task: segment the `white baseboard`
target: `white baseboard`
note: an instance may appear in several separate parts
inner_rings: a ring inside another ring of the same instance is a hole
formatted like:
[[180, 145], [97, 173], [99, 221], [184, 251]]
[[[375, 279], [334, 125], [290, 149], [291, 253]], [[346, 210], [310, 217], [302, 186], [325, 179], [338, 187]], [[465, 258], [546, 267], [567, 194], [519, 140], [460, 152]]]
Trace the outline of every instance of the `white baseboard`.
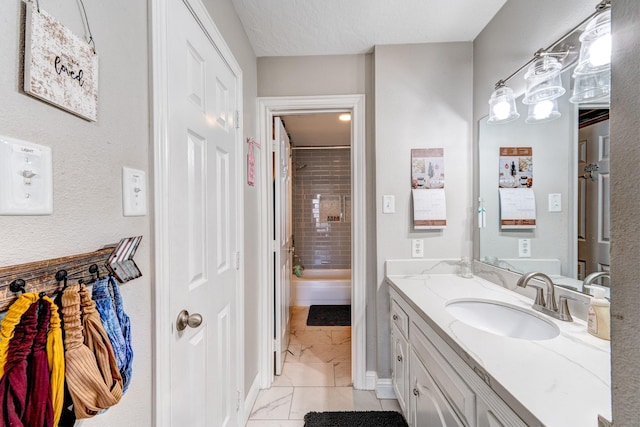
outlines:
[[395, 393], [393, 389], [392, 381], [389, 377], [384, 379], [378, 379], [375, 390], [376, 391], [376, 395], [378, 399], [396, 399]]
[[373, 371], [366, 371], [365, 376], [365, 390], [375, 390], [376, 388], [376, 384], [378, 379], [377, 376], [377, 372]]
[[240, 425], [245, 425], [248, 420], [258, 395], [259, 391], [259, 375], [256, 375], [251, 385], [243, 404], [243, 410], [242, 419]]

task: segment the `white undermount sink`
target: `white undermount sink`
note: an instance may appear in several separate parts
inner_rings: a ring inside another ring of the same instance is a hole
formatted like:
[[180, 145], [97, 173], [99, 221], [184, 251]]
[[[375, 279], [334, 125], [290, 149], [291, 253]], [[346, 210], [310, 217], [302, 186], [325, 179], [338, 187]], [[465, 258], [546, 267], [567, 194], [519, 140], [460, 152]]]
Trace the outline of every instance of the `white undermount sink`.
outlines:
[[446, 311], [460, 321], [470, 326], [496, 335], [527, 340], [547, 340], [558, 336], [559, 330], [555, 324], [520, 308], [491, 300], [466, 299], [451, 301], [446, 306]]

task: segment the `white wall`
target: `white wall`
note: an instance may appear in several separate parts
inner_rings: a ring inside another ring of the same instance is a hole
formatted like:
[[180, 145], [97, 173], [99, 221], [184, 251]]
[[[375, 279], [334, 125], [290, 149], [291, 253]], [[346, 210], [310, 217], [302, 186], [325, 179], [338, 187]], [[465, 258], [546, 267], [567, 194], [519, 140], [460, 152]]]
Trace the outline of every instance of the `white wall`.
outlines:
[[637, 141], [640, 130], [640, 84], [639, 80], [640, 58], [637, 51], [640, 44], [640, 3], [636, 0], [616, 0], [613, 4], [612, 13], [613, 47], [612, 66], [611, 140], [611, 230], [612, 236], [611, 259], [612, 294], [612, 372], [613, 414], [615, 425], [626, 426], [637, 425], [640, 414], [640, 394], [637, 389], [640, 376], [640, 327], [640, 293], [638, 289], [638, 261], [640, 257], [640, 199], [637, 195], [638, 187], [625, 171], [635, 170], [640, 161], [640, 148]]
[[[375, 46], [375, 61], [376, 207], [377, 229], [377, 299], [378, 356], [377, 368], [379, 377], [390, 378], [389, 302], [384, 277], [384, 262], [388, 259], [411, 259], [411, 238], [425, 239], [425, 258], [457, 258], [471, 254], [471, 189], [472, 169], [471, 146], [472, 126], [472, 43], [441, 43], [408, 45]], [[447, 228], [441, 231], [425, 230], [413, 230], [411, 207], [411, 148], [444, 148], [445, 187], [447, 196]], [[382, 214], [382, 195], [395, 195], [396, 214]]]
[[[256, 243], [257, 237], [261, 234], [259, 216], [261, 212], [260, 201], [260, 195], [257, 187], [248, 186], [245, 179], [242, 184], [244, 188], [245, 218], [245, 240], [244, 244], [245, 254], [244, 278], [245, 282], [244, 291], [244, 321], [245, 325], [244, 385], [245, 393], [249, 393], [249, 389], [258, 374], [259, 364], [259, 309], [258, 305], [259, 283], [258, 273], [259, 247]], [[244, 136], [243, 140], [250, 136], [256, 137], [256, 114], [257, 70], [255, 55], [233, 6], [231, 0], [218, 1], [203, 0], [217, 27], [241, 68], [243, 76], [243, 114], [242, 121]], [[262, 174], [259, 154], [255, 148], [255, 174], [257, 178]], [[245, 157], [249, 146], [244, 143], [244, 151]], [[245, 170], [243, 174], [246, 178], [246, 162], [243, 162]]]
[[[0, 265], [5, 266], [92, 251], [127, 236], [144, 235], [135, 259], [144, 276], [121, 286], [125, 308], [131, 319], [134, 359], [132, 384], [119, 404], [100, 416], [84, 422], [83, 426], [151, 426], [151, 321], [150, 288], [153, 269], [150, 263], [150, 215], [142, 217], [123, 217], [121, 201], [121, 167], [126, 166], [149, 171], [149, 130], [147, 8], [146, 2], [119, 0], [108, 2], [84, 2], [99, 56], [99, 94], [98, 123], [91, 123], [23, 94], [19, 86], [21, 63], [20, 39], [21, 1], [0, 1], [0, 55], [3, 70], [0, 76], [0, 134], [52, 147], [53, 153], [54, 193], [54, 213], [49, 216], [0, 216]], [[84, 32], [77, 2], [40, 1], [42, 8], [80, 35]]]

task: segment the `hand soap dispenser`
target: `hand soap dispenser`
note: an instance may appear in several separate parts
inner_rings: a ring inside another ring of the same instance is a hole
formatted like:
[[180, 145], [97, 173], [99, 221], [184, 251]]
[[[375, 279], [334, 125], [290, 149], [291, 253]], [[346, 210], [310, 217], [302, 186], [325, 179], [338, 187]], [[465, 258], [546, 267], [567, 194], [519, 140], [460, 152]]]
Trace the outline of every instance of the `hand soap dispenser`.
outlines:
[[596, 285], [587, 286], [593, 291], [594, 296], [591, 298], [588, 313], [588, 332], [595, 336], [606, 340], [610, 340], [610, 302], [604, 297], [605, 293], [605, 288]]

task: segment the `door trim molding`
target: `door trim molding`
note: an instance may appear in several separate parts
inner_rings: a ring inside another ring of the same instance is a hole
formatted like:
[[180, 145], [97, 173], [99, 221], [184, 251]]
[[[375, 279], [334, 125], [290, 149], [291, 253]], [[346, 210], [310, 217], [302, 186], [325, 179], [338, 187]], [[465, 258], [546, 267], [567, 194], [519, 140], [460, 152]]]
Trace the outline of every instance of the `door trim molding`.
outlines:
[[336, 95], [326, 96], [263, 97], [257, 99], [259, 137], [266, 148], [261, 150], [262, 164], [265, 165], [261, 179], [261, 206], [265, 207], [261, 217], [262, 233], [260, 237], [261, 258], [260, 263], [260, 315], [261, 322], [260, 341], [260, 388], [269, 388], [274, 380], [273, 369], [274, 364], [273, 343], [274, 319], [274, 290], [270, 279], [274, 277], [273, 263], [272, 258], [273, 214], [266, 207], [272, 206], [273, 200], [271, 157], [271, 125], [274, 115], [342, 111], [352, 113], [351, 156], [352, 188], [352, 252], [351, 256], [352, 268], [352, 348], [351, 352], [353, 385], [355, 389], [367, 389], [366, 372], [366, 214], [365, 184], [366, 180], [365, 133], [365, 95]]
[[[169, 0], [151, 0], [149, 12], [151, 23], [151, 87], [153, 179], [153, 246], [152, 261], [155, 286], [152, 290], [153, 371], [153, 408], [152, 413], [153, 425], [160, 427], [171, 427], [171, 380], [171, 340], [175, 313], [171, 313], [170, 300], [169, 265], [169, 202], [166, 196], [169, 187], [168, 126], [169, 107], [167, 70], [168, 66], [167, 24], [169, 19], [168, 8]], [[236, 329], [238, 362], [236, 376], [238, 390], [244, 398], [244, 230], [244, 183], [243, 179], [244, 163], [243, 124], [241, 118], [236, 135], [236, 177], [239, 189], [236, 204], [238, 225], [235, 236], [240, 257], [237, 279], [235, 309], [237, 314]], [[236, 110], [243, 112], [243, 75], [239, 65], [201, 0], [182, 0], [236, 78]], [[239, 405], [238, 420], [243, 423], [246, 417], [243, 405]]]

